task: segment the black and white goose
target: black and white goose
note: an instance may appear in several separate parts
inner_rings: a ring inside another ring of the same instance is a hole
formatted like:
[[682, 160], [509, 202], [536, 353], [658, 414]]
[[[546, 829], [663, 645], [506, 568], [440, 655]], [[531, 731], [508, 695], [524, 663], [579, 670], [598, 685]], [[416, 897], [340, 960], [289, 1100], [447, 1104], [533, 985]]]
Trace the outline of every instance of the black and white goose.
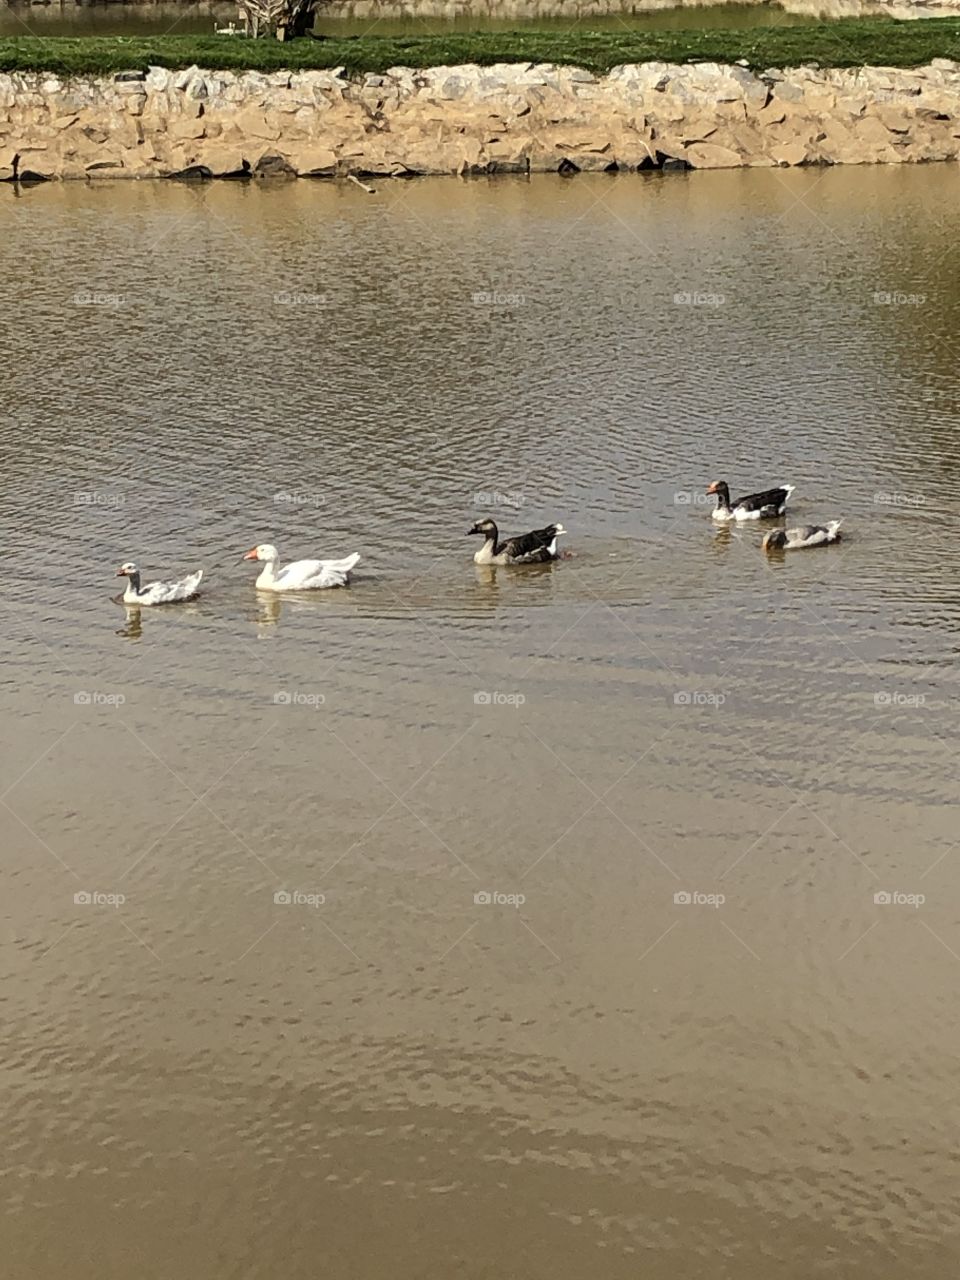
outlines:
[[541, 529], [500, 541], [498, 528], [495, 522], [489, 518], [478, 521], [467, 531], [468, 535], [483, 535], [485, 544], [474, 554], [474, 562], [479, 565], [506, 565], [543, 563], [558, 559], [557, 538], [566, 532], [562, 524], [556, 523]]
[[717, 505], [712, 514], [712, 518], [717, 521], [744, 520], [776, 517], [783, 514], [788, 500], [795, 487], [788, 484], [742, 497], [731, 504], [729, 488], [725, 481], [719, 480], [710, 484], [705, 493], [717, 495]]
[[840, 526], [843, 520], [834, 520], [822, 525], [808, 525], [786, 530], [782, 529], [773, 530], [764, 537], [762, 544], [764, 550], [773, 551], [808, 548], [837, 542], [841, 539]]

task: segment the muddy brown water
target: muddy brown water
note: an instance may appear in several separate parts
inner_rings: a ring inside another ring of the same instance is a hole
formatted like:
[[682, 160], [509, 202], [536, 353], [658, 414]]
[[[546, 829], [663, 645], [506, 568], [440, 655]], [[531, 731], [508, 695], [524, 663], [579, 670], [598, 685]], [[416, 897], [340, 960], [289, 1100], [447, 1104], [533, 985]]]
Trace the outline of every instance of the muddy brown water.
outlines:
[[[52, 185], [0, 194], [5, 409], [0, 426], [0, 515], [4, 536], [2, 707], [2, 1241], [6, 1275], [43, 1280], [413, 1277], [938, 1278], [956, 1267], [955, 1006], [960, 967], [956, 779], [960, 558], [957, 548], [958, 169], [947, 166], [379, 184], [376, 197], [343, 185]], [[788, 479], [798, 522], [843, 516], [849, 537], [838, 547], [767, 560], [756, 527], [716, 531], [701, 493], [718, 476], [737, 490]], [[243, 551], [269, 537], [289, 556], [363, 554], [353, 589], [298, 599], [258, 598]], [[466, 528], [488, 511], [511, 533], [561, 518], [570, 559], [536, 570], [476, 570]], [[138, 615], [113, 602], [115, 565], [128, 557], [152, 576], [207, 567], [206, 591], [194, 604]]]
[[[852, 3], [853, 14], [843, 14], [845, 0], [831, 4], [790, 0], [790, 9], [755, 1], [746, 3], [713, 3], [644, 9], [642, 3], [631, 13], [549, 13], [543, 5], [536, 14], [518, 4], [511, 14], [509, 5], [504, 5], [502, 14], [455, 12], [451, 5], [445, 13], [403, 13], [400, 4], [391, 11], [349, 14], [337, 11], [317, 14], [314, 31], [327, 36], [375, 35], [391, 36], [484, 31], [511, 31], [521, 27], [559, 31], [582, 26], [606, 31], [790, 26], [837, 16], [858, 16], [864, 5]], [[124, 35], [128, 36], [207, 35], [238, 20], [237, 5], [229, 0], [209, 0], [200, 4], [182, 0], [160, 0], [156, 3], [34, 4], [14, 3], [0, 4], [0, 36], [45, 36]]]

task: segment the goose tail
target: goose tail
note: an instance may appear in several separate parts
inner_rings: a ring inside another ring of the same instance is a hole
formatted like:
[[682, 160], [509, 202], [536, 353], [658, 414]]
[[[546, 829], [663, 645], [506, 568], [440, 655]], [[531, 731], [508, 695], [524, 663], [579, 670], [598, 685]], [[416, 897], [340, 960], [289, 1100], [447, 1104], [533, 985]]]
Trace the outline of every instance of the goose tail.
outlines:
[[338, 573], [349, 574], [361, 558], [360, 553], [354, 553], [340, 560], [326, 562], [326, 567], [330, 570]]

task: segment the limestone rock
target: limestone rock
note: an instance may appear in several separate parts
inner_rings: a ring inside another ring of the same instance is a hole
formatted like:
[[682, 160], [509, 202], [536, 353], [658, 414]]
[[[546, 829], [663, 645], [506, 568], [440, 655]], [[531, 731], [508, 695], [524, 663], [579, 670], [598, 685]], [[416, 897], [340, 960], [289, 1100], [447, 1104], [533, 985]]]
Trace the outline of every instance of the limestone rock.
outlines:
[[146, 73], [144, 84], [147, 91], [152, 93], [165, 92], [172, 83], [172, 73], [166, 68], [151, 66]]
[[854, 127], [855, 137], [866, 143], [882, 146], [888, 145], [891, 141], [890, 132], [882, 121], [871, 116], [858, 120]]
[[196, 139], [203, 138], [205, 131], [205, 122], [201, 119], [182, 118], [173, 120], [167, 131], [172, 138], [180, 140]]
[[280, 138], [280, 128], [276, 121], [271, 119], [262, 111], [250, 107], [237, 113], [233, 118], [232, 123], [239, 135], [245, 138], [251, 138], [275, 141]]
[[770, 157], [776, 164], [786, 166], [794, 166], [806, 163], [808, 156], [807, 148], [802, 142], [794, 141], [795, 142], [777, 144], [770, 148]]
[[787, 110], [783, 102], [775, 98], [757, 112], [754, 118], [759, 125], [766, 126], [783, 122], [786, 118]]
[[296, 148], [284, 147], [283, 152], [285, 158], [299, 177], [324, 177], [333, 176], [337, 169], [338, 162], [336, 153], [332, 149], [316, 146], [305, 146]]
[[207, 168], [216, 178], [242, 178], [251, 176], [251, 164], [240, 149], [212, 141], [203, 141], [198, 146], [195, 163]]
[[[653, 145], [656, 162], [659, 167], [680, 167], [685, 168], [689, 167], [686, 149], [678, 139], [667, 136], [657, 137]], [[681, 162], [676, 166], [668, 165], [669, 160]]]
[[259, 73], [152, 67], [133, 78], [61, 77], [29, 72], [0, 73], [0, 178], [13, 176], [13, 159], [43, 176], [123, 175], [260, 176], [298, 174], [324, 176], [346, 171], [385, 174], [626, 169], [778, 164], [903, 162], [956, 156], [960, 145], [960, 64], [942, 60], [920, 69], [863, 68], [822, 70], [810, 65], [754, 75], [747, 66], [712, 63], [622, 65], [601, 78], [582, 68], [523, 63], [488, 66], [400, 67], [351, 79], [342, 70]]
[[297, 176], [295, 169], [284, 157], [275, 153], [265, 152], [257, 161], [253, 168], [254, 178], [291, 179]]
[[739, 167], [742, 163], [741, 154], [731, 148], [710, 143], [698, 142], [686, 148], [686, 159], [693, 168], [726, 168]]
[[717, 132], [717, 122], [707, 117], [700, 117], [684, 123], [680, 135], [681, 140], [684, 145], [692, 143], [705, 141]]

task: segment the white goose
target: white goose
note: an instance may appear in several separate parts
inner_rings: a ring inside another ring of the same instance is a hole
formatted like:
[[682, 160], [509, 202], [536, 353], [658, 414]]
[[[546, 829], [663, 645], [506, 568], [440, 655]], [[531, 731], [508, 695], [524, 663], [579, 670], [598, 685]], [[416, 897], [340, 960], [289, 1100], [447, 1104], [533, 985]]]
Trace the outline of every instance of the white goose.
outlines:
[[125, 576], [128, 580], [122, 599], [124, 603], [149, 606], [189, 600], [196, 595], [203, 575], [202, 569], [179, 580], [162, 582], [160, 581], [141, 586], [141, 573], [135, 562], [126, 562], [117, 569], [115, 576]]
[[244, 555], [242, 559], [264, 562], [264, 567], [255, 582], [257, 589], [272, 591], [308, 590], [340, 587], [348, 584], [351, 571], [361, 558], [358, 552], [339, 560], [304, 560], [293, 562], [278, 569], [279, 554], [276, 547], [271, 544], [259, 544]]

